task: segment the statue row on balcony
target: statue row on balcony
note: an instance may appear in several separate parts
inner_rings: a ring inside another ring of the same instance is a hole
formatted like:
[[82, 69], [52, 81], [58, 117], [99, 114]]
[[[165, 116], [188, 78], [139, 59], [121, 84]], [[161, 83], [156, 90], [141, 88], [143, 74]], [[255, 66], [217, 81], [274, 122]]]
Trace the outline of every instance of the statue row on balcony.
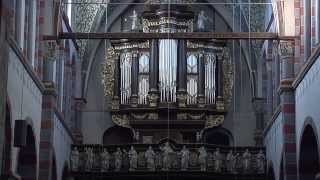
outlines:
[[105, 148], [98, 152], [94, 153], [94, 149], [91, 147], [85, 147], [81, 153], [76, 146], [71, 153], [71, 161], [72, 171], [76, 172], [80, 171], [91, 172], [109, 172], [114, 171], [116, 172], [124, 170], [133, 171], [141, 171], [145, 170], [150, 171], [154, 171], [158, 170], [167, 171], [173, 170], [174, 171], [199, 171], [212, 171], [216, 173], [227, 173], [236, 174], [240, 173], [244, 174], [248, 174], [252, 173], [261, 174], [265, 173], [265, 155], [261, 150], [256, 154], [251, 154], [247, 148], [241, 155], [238, 153], [234, 153], [232, 149], [226, 154], [222, 153], [218, 147], [212, 153], [207, 151], [207, 149], [203, 146], [197, 149], [197, 151], [191, 151], [184, 145], [181, 150], [177, 152], [173, 150], [168, 142], [161, 147], [159, 147], [160, 151], [156, 152], [153, 150], [152, 146], [149, 146], [146, 151], [138, 153], [132, 145], [127, 153], [127, 151], [118, 147], [112, 154]]

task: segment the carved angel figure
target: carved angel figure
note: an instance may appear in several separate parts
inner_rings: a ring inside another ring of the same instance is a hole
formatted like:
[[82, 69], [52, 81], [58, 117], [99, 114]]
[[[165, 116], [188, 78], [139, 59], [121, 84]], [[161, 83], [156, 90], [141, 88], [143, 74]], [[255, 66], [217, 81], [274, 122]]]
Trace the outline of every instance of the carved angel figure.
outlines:
[[188, 169], [189, 165], [190, 156], [190, 152], [186, 147], [185, 145], [184, 145], [180, 153], [181, 157], [181, 169], [182, 171], [186, 171]]
[[138, 28], [138, 22], [139, 20], [138, 15], [136, 11], [137, 10], [133, 10], [133, 14], [129, 17], [132, 19], [131, 30], [137, 30]]
[[72, 171], [78, 171], [79, 165], [79, 152], [76, 146], [71, 152], [70, 158]]
[[132, 145], [129, 152], [128, 151], [129, 160], [129, 164], [130, 166], [129, 171], [133, 171], [137, 169], [138, 155], [136, 151]]
[[149, 146], [147, 151], [146, 151], [144, 156], [145, 156], [147, 164], [147, 169], [150, 171], [155, 171], [155, 153], [152, 148], [153, 147]]
[[204, 11], [202, 9], [198, 15], [197, 23], [197, 27], [198, 31], [205, 31], [205, 23], [208, 19], [208, 17], [206, 16]]
[[108, 171], [109, 170], [110, 160], [110, 155], [107, 149], [105, 147], [103, 151], [100, 155], [101, 159], [101, 171], [104, 172]]
[[199, 152], [198, 161], [200, 165], [200, 170], [202, 171], [206, 171], [207, 165], [207, 157], [208, 155], [204, 146], [203, 146], [199, 148], [198, 151]]

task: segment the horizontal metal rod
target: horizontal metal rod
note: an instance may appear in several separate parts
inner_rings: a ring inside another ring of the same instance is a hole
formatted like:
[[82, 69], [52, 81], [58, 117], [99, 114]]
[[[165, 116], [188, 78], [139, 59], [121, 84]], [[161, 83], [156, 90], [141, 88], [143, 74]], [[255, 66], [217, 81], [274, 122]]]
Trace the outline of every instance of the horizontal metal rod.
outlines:
[[73, 33], [60, 33], [59, 36], [44, 36], [44, 40], [72, 39], [108, 39], [112, 40], [125, 39], [139, 40], [154, 39], [205, 39], [228, 40], [228, 39], [241, 40], [290, 40], [292, 41], [299, 37], [293, 36], [280, 36], [276, 33], [264, 32], [224, 32], [220, 33], [212, 32], [197, 32], [175, 33], [154, 33], [132, 32], [118, 32], [96, 33], [82, 33], [77, 32]]

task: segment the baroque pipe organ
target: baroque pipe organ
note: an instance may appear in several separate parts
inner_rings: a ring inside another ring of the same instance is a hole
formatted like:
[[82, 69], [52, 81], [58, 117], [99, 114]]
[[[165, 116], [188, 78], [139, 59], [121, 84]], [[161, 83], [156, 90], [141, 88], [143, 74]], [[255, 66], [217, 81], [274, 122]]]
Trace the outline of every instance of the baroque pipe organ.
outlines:
[[[226, 42], [213, 40], [163, 39], [138, 40], [120, 39], [111, 41], [112, 48], [109, 48], [103, 78], [106, 96], [112, 99], [110, 105], [113, 122], [120, 126], [132, 129], [135, 136], [140, 135], [135, 139], [142, 143], [155, 143], [168, 136], [167, 128], [170, 128], [170, 138], [182, 142], [196, 142], [196, 134], [202, 134], [207, 129], [218, 126], [222, 123], [227, 112], [226, 104], [230, 101], [231, 96], [233, 67], [229, 54]], [[142, 14], [142, 33], [155, 32], [161, 33], [194, 32], [199, 31], [194, 27], [195, 21], [195, 13], [189, 10], [188, 6], [178, 5], [171, 5], [170, 12], [165, 4], [150, 4]], [[135, 28], [131, 31], [140, 31]]]

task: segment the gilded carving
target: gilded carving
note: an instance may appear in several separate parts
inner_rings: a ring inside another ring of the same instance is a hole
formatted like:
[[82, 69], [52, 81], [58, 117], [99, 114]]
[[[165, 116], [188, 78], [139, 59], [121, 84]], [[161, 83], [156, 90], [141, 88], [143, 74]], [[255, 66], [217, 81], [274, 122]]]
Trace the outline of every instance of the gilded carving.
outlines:
[[140, 114], [131, 113], [131, 115], [134, 119], [141, 120], [146, 119], [147, 118], [149, 114], [144, 114], [138, 115]]
[[222, 124], [224, 120], [224, 116], [222, 115], [207, 115], [206, 118], [205, 129], [214, 127], [218, 126]]
[[107, 56], [106, 60], [104, 64], [104, 68], [102, 74], [102, 82], [104, 86], [104, 92], [106, 97], [113, 97], [114, 81], [114, 76], [115, 62], [115, 58], [114, 60], [115, 53], [113, 48], [108, 48], [107, 52]]
[[129, 122], [129, 120], [127, 116], [125, 115], [112, 115], [112, 121], [117, 125], [122, 127], [126, 127], [131, 129]]
[[193, 120], [200, 120], [201, 119], [206, 115], [203, 113], [198, 115], [190, 114], [186, 114], [189, 116], [187, 117]]
[[186, 120], [187, 118], [187, 114], [185, 113], [178, 113], [177, 115], [177, 119], [180, 120]]
[[280, 55], [283, 57], [292, 57], [294, 52], [293, 47], [293, 42], [289, 41], [280, 41], [279, 45], [280, 49], [279, 47], [280, 51]]
[[155, 93], [150, 93], [148, 96], [149, 106], [152, 107], [156, 107], [157, 105], [158, 100], [159, 96]]
[[234, 77], [234, 64], [231, 58], [230, 57], [229, 49], [228, 48], [224, 48], [223, 55], [224, 55], [223, 68], [224, 77], [223, 81], [224, 83], [223, 92], [225, 104], [226, 108], [227, 107], [230, 105], [232, 98], [233, 93]]
[[187, 99], [187, 94], [185, 93], [177, 93], [177, 98], [179, 107], [186, 107]]

